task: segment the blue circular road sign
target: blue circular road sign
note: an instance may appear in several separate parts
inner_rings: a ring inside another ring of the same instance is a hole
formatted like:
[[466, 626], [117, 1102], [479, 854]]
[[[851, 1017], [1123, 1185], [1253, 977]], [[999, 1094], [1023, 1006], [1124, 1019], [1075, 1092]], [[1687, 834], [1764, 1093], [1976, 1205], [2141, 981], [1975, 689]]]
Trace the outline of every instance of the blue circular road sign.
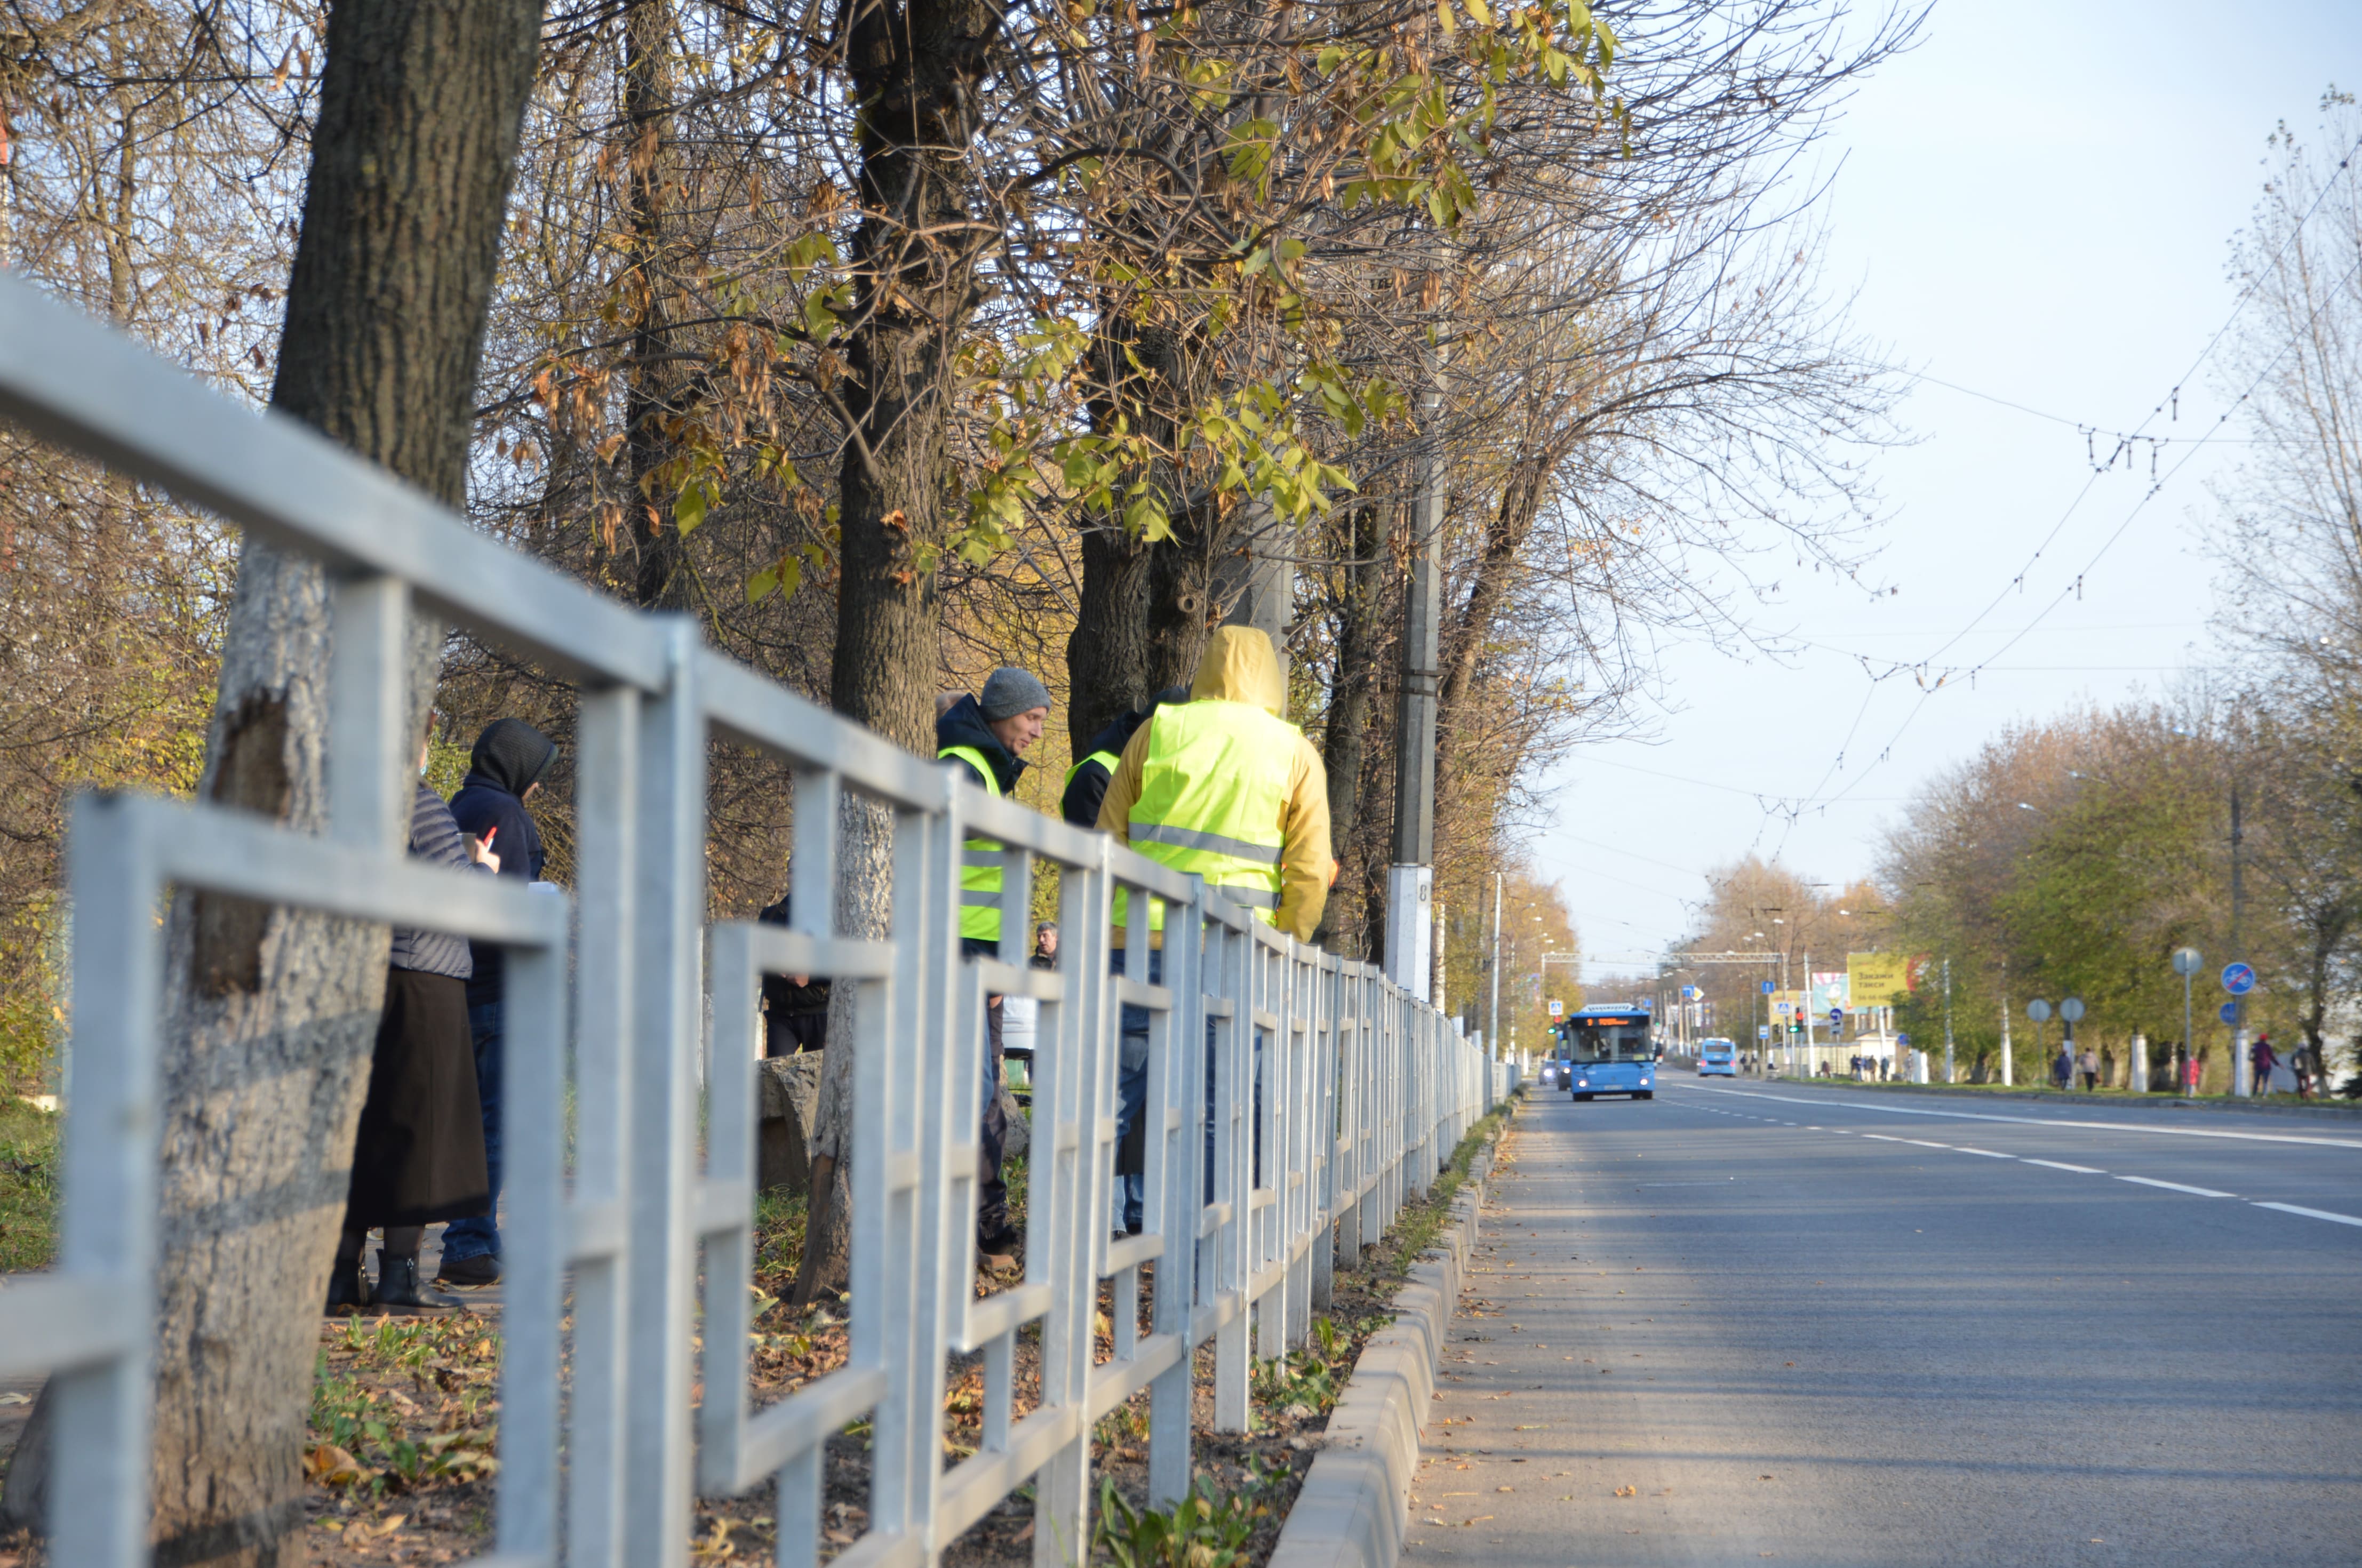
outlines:
[[2234, 963], [2225, 966], [2222, 974], [2222, 984], [2224, 990], [2234, 996], [2246, 996], [2255, 988], [2257, 978], [2255, 971], [2250, 965], [2244, 963]]
[[2235, 1025], [2238, 1022], [2239, 1003], [2235, 1001], [2224, 1003], [2219, 1010], [2219, 1016], [2224, 1024]]

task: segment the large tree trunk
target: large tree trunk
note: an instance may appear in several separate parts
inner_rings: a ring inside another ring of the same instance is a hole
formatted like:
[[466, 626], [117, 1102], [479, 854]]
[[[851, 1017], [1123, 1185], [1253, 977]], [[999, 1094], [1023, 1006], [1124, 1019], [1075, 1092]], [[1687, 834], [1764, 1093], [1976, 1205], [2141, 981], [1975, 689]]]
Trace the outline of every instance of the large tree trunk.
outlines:
[[[832, 706], [909, 749], [931, 756], [940, 617], [936, 566], [949, 532], [947, 434], [956, 346], [977, 303], [974, 270], [984, 235], [973, 223], [965, 154], [977, 128], [977, 90], [1003, 11], [989, 0], [884, 1], [855, 9], [845, 56], [860, 130], [862, 221], [854, 244], [855, 315], [847, 344], [846, 410], [851, 422], [838, 480], [841, 535], [838, 638], [832, 670]], [[845, 1172], [851, 1100], [854, 989], [847, 985], [833, 991], [827, 1062], [816, 1119], [812, 1198], [797, 1299], [843, 1287], [849, 1266], [851, 1218]], [[847, 793], [836, 914], [847, 935], [885, 936], [889, 914], [890, 813]]]
[[[1323, 745], [1327, 795], [1330, 809], [1332, 855], [1341, 866], [1351, 866], [1360, 818], [1361, 791], [1373, 704], [1375, 647], [1378, 640], [1384, 543], [1392, 533], [1384, 510], [1374, 503], [1346, 507], [1340, 520], [1336, 645]], [[1360, 956], [1350, 910], [1353, 898], [1331, 898], [1315, 938], [1334, 952]], [[1361, 891], [1358, 879], [1346, 889], [1357, 899]]]
[[[184, 895], [170, 912], [162, 1124], [163, 1176], [153, 1473], [156, 1562], [274, 1564], [301, 1561], [302, 1451], [323, 1303], [384, 985], [384, 928]], [[537, 61], [539, 6], [533, 0], [340, 0], [329, 13], [323, 96], [272, 403], [446, 502], [462, 502], [477, 365], [521, 124]], [[202, 790], [207, 799], [261, 811], [305, 832], [324, 827], [329, 598], [321, 570], [248, 538], [242, 553]], [[413, 636], [413, 674], [431, 676], [439, 628]], [[432, 679], [414, 679], [413, 707], [422, 727]]]
[[1069, 685], [1068, 729], [1072, 757], [1080, 760], [1090, 739], [1121, 714], [1144, 705], [1149, 694], [1147, 619], [1153, 547], [1124, 534], [1119, 521], [1084, 532], [1080, 543], [1083, 574], [1075, 627], [1068, 639]]
[[634, 548], [633, 592], [635, 603], [651, 610], [682, 610], [691, 602], [685, 542], [671, 513], [676, 485], [662, 471], [679, 450], [664, 422], [678, 412], [682, 376], [669, 357], [671, 326], [668, 204], [677, 194], [681, 173], [671, 125], [674, 95], [671, 0], [630, 0], [624, 17], [624, 95], [628, 159], [625, 199], [635, 261], [624, 291], [633, 326], [632, 358], [625, 376], [628, 470], [632, 482], [626, 515]]

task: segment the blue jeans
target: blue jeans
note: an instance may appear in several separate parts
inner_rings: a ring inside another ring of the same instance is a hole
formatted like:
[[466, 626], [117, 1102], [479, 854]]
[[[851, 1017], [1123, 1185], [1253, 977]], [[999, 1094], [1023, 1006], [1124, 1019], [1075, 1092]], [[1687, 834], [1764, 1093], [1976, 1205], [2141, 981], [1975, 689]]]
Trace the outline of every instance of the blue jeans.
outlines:
[[[1126, 1171], [1120, 1150], [1145, 1111], [1148, 1084], [1148, 1054], [1149, 1012], [1144, 1009], [1125, 1003], [1121, 1008], [1118, 1088], [1117, 1145], [1119, 1152], [1111, 1208], [1110, 1229], [1137, 1232], [1144, 1224], [1145, 1169]], [[1144, 979], [1150, 984], [1162, 984], [1162, 950], [1153, 948], [1148, 951]], [[1124, 949], [1110, 949], [1110, 973], [1121, 974], [1124, 965]], [[1125, 1055], [1135, 1058], [1131, 1066], [1123, 1065]]]
[[468, 1010], [481, 1111], [482, 1129], [491, 1200], [485, 1216], [458, 1219], [447, 1226], [443, 1242], [443, 1257], [448, 1262], [502, 1253], [496, 1219], [502, 1181], [502, 1072], [504, 1038], [502, 1003], [471, 1004]]

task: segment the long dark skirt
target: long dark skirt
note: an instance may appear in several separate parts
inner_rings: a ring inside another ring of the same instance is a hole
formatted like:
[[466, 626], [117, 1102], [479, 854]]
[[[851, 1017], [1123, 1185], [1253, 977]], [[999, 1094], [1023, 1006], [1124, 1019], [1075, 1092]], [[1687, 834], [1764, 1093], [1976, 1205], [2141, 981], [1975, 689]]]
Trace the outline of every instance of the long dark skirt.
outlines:
[[395, 967], [390, 971], [367, 1097], [359, 1121], [345, 1224], [349, 1228], [416, 1224], [485, 1214], [489, 1206], [489, 1183], [464, 980]]

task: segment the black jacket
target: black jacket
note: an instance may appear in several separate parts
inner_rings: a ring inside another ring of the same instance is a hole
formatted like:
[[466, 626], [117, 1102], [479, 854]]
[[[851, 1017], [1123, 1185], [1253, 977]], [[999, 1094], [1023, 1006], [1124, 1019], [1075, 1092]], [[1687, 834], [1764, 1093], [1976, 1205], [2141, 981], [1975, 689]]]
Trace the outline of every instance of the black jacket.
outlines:
[[[980, 787], [997, 781], [1003, 797], [1012, 794], [1026, 764], [1008, 750], [989, 728], [974, 696], [965, 695], [938, 719], [936, 728], [938, 751], [953, 745], [973, 747], [985, 757], [997, 776], [994, 781], [977, 777]], [[957, 759], [972, 772], [977, 770], [963, 758]]]
[[[469, 864], [460, 830], [448, 806], [423, 781], [416, 785], [409, 834], [408, 854], [431, 865], [463, 867]], [[473, 975], [469, 940], [446, 933], [395, 928], [389, 962], [391, 967], [467, 980]]]
[[1082, 764], [1072, 771], [1061, 801], [1061, 816], [1066, 823], [1086, 829], [1095, 828], [1113, 770], [1102, 764], [1088, 760], [1092, 754], [1105, 752], [1120, 757], [1135, 734], [1163, 703], [1187, 700], [1187, 688], [1175, 687], [1157, 692], [1144, 708], [1126, 712], [1104, 727], [1084, 748]]
[[[501, 860], [501, 875], [538, 880], [546, 859], [537, 830], [521, 798], [525, 790], [543, 778], [557, 755], [557, 745], [524, 722], [504, 717], [486, 728], [472, 749], [470, 771], [449, 805], [460, 831], [480, 840], [489, 830], [495, 834], [490, 848]], [[501, 1000], [502, 953], [496, 945], [474, 944], [473, 973], [469, 982], [469, 1004], [475, 1007]]]
[[[831, 983], [826, 977], [813, 978], [800, 986], [789, 976], [766, 973], [760, 982], [766, 1041], [765, 1055], [777, 1056], [825, 1048], [825, 1024], [830, 1003]], [[758, 922], [784, 926], [791, 922], [791, 900], [786, 896], [756, 915]]]

